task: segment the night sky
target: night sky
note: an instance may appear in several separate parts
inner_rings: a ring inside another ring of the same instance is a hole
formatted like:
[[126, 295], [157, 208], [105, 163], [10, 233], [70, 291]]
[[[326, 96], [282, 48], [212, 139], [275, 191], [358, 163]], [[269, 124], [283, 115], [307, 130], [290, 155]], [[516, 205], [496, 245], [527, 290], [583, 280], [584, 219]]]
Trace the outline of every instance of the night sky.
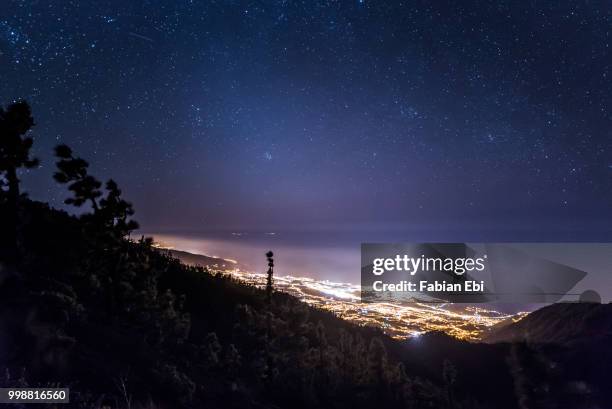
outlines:
[[455, 231], [454, 239], [464, 239], [587, 240], [611, 239], [612, 179], [612, 8], [608, 2], [528, 1], [420, 1], [408, 2], [358, 1], [158, 1], [137, 2], [125, 1], [5, 1], [0, 12], [0, 104], [22, 97], [31, 102], [36, 120], [34, 153], [42, 159], [42, 166], [21, 177], [30, 197], [61, 206], [67, 190], [53, 182], [52, 146], [63, 142], [92, 163], [92, 173], [102, 179], [115, 178], [135, 207], [143, 229], [205, 230], [210, 228], [271, 230], [389, 228], [437, 232], [443, 241], [447, 231]]

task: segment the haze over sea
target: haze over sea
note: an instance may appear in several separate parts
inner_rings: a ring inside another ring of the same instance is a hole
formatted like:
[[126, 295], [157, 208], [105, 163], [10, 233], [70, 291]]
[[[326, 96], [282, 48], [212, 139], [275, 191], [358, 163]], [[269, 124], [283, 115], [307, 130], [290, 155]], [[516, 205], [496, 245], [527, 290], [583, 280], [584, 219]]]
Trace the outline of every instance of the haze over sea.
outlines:
[[201, 234], [151, 233], [158, 246], [236, 261], [239, 269], [230, 273], [236, 278], [257, 287], [265, 287], [266, 252], [271, 249], [275, 252], [275, 288], [293, 295], [311, 305], [331, 311], [338, 316], [361, 325], [370, 325], [382, 328], [387, 334], [399, 338], [414, 337], [428, 331], [442, 331], [463, 339], [477, 339], [488, 328], [511, 317], [506, 314], [481, 306], [411, 303], [404, 305], [381, 302], [364, 304], [359, 301], [360, 265], [360, 241], [356, 241], [354, 232], [300, 232], [285, 233], [269, 232], [245, 232], [236, 231]]
[[377, 224], [369, 226], [324, 228], [317, 226], [309, 230], [211, 230], [203, 232], [192, 232], [165, 230], [153, 231], [144, 234], [154, 237], [156, 241], [168, 247], [189, 252], [228, 259], [236, 260], [246, 269], [253, 272], [264, 272], [267, 268], [265, 252], [272, 250], [275, 254], [275, 274], [310, 277], [314, 279], [347, 282], [358, 284], [360, 280], [360, 244], [367, 242], [462, 242], [469, 238], [472, 241], [483, 241], [485, 237], [482, 232], [477, 234], [466, 234], [465, 226], [448, 224], [444, 229], [433, 229], [429, 226], [407, 229], [392, 224], [386, 225]]
[[149, 234], [162, 246], [199, 254], [238, 261], [242, 268], [252, 272], [264, 272], [267, 268], [265, 253], [271, 249], [275, 254], [275, 274], [280, 275], [304, 276], [312, 279], [359, 283], [360, 265], [360, 242], [355, 240], [352, 234], [346, 233], [292, 232], [217, 231], [204, 233], [177, 233], [167, 232]]
[[[487, 233], [467, 234], [460, 225], [453, 229], [437, 230], [427, 229], [407, 231], [387, 226], [383, 229], [378, 226], [369, 229], [328, 229], [314, 228], [310, 231], [269, 231], [221, 230], [202, 232], [179, 232], [173, 231], [147, 232], [161, 246], [194, 253], [237, 261], [241, 270], [261, 274], [267, 270], [265, 254], [269, 249], [275, 252], [275, 276], [307, 277], [316, 280], [328, 280], [332, 282], [360, 285], [360, 243], [368, 242], [487, 242]], [[605, 278], [608, 274], [608, 267], [597, 262], [608, 258], [601, 254], [609, 254], [610, 244], [591, 244], [573, 245], [572, 250], [562, 254], [545, 244], [523, 247], [523, 251], [530, 252], [534, 256], [547, 258], [551, 256], [568, 265], [588, 271], [589, 275], [572, 290], [574, 294], [590, 289], [598, 289], [605, 299], [612, 291], [611, 285]], [[512, 304], [483, 305], [479, 306], [509, 313], [532, 310], [538, 305]], [[507, 231], [503, 234], [496, 232], [497, 241], [527, 241], [517, 239], [522, 235], [520, 231]]]

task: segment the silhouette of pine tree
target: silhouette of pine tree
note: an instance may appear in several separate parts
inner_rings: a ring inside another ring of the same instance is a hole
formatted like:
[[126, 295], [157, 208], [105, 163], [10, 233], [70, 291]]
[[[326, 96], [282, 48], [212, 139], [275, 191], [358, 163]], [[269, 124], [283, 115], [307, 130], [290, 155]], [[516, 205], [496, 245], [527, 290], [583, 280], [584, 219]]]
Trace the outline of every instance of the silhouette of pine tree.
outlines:
[[268, 309], [266, 316], [266, 341], [265, 345], [266, 363], [265, 378], [267, 387], [270, 387], [274, 373], [274, 358], [271, 351], [272, 333], [272, 309], [271, 311], [272, 303], [273, 281], [273, 268], [274, 264], [272, 251], [267, 251], [266, 256], [268, 263], [268, 269], [266, 287], [266, 301]]
[[412, 380], [407, 377], [405, 364], [401, 362], [399, 362], [396, 367], [397, 374], [398, 394], [398, 399], [403, 405], [407, 409], [414, 409], [416, 405], [414, 394], [414, 388]]
[[457, 370], [454, 364], [449, 360], [445, 359], [443, 363], [443, 374], [442, 372], [447, 403], [449, 409], [453, 409], [455, 406], [454, 390], [454, 386], [456, 382], [457, 376]]
[[340, 331], [338, 340], [339, 358], [339, 367], [340, 373], [343, 379], [347, 381], [353, 379], [355, 374], [354, 367], [354, 362], [352, 361], [353, 345], [353, 338], [349, 332], [342, 328]]
[[34, 121], [31, 113], [31, 109], [28, 103], [24, 101], [19, 101], [9, 105], [6, 109], [0, 108], [0, 171], [5, 179], [5, 183], [8, 188], [8, 198], [11, 203], [16, 204], [20, 195], [19, 182], [17, 170], [21, 168], [33, 168], [39, 165], [39, 159], [30, 157], [30, 150], [33, 144], [33, 138], [26, 135], [34, 125]]
[[74, 157], [71, 149], [66, 145], [58, 145], [55, 149], [55, 154], [60, 160], [56, 163], [58, 170], [54, 175], [54, 179], [61, 184], [68, 184], [68, 188], [75, 196], [65, 199], [65, 203], [79, 207], [87, 202], [91, 203], [94, 213], [98, 213], [99, 207], [97, 200], [102, 194], [100, 190], [101, 182], [92, 176], [88, 174], [89, 163], [82, 158]]
[[526, 343], [513, 343], [510, 348], [509, 355], [507, 360], [514, 384], [514, 389], [518, 407], [520, 409], [526, 409], [532, 406], [531, 391], [535, 389], [528, 373], [529, 369], [526, 362], [532, 359], [529, 349]]
[[355, 383], [360, 384], [367, 383], [368, 379], [368, 359], [367, 361], [368, 353], [368, 349], [364, 339], [360, 334], [357, 334], [353, 347], [351, 351], [351, 359], [350, 363], [354, 372], [354, 379]]
[[377, 337], [371, 339], [368, 350], [367, 361], [367, 378], [368, 384], [374, 388], [374, 395], [377, 400], [385, 398], [387, 395], [387, 391], [386, 387], [389, 379], [387, 351], [381, 339]]
[[228, 372], [230, 383], [230, 387], [232, 391], [236, 391], [237, 387], [236, 379], [238, 374], [239, 369], [241, 365], [241, 356], [238, 350], [234, 344], [230, 344], [224, 348], [223, 361], [222, 361], [224, 370]]
[[269, 250], [266, 254], [266, 257], [268, 262], [268, 266], [269, 268], [267, 273], [266, 290], [266, 295], [267, 303], [270, 304], [273, 290], [273, 266], [274, 268], [273, 252]]
[[20, 258], [18, 231], [19, 218], [18, 205], [20, 194], [19, 180], [17, 172], [21, 168], [33, 168], [39, 165], [38, 159], [30, 157], [30, 152], [33, 142], [33, 138], [26, 135], [34, 124], [29, 105], [24, 101], [18, 101], [8, 106], [6, 110], [0, 107], [0, 193], [6, 193], [7, 213], [3, 215], [6, 220], [0, 220], [1, 224], [5, 226], [7, 234], [0, 239], [0, 253], [7, 252], [6, 261], [12, 264], [17, 262]]
[[316, 326], [315, 331], [318, 349], [318, 356], [317, 369], [319, 372], [319, 376], [321, 379], [325, 379], [324, 369], [327, 363], [326, 356], [327, 355], [328, 343], [324, 327], [321, 321], [319, 321]]
[[206, 335], [204, 343], [204, 353], [205, 363], [209, 368], [216, 367], [220, 363], [222, 347], [220, 343], [217, 335], [214, 331]]
[[133, 230], [137, 229], [139, 226], [137, 222], [133, 220], [127, 220], [130, 216], [134, 215], [134, 210], [132, 204], [121, 197], [122, 192], [115, 181], [111, 179], [106, 184], [107, 196], [100, 201], [100, 207], [99, 212], [104, 222], [110, 230], [114, 232], [118, 238], [126, 236]]

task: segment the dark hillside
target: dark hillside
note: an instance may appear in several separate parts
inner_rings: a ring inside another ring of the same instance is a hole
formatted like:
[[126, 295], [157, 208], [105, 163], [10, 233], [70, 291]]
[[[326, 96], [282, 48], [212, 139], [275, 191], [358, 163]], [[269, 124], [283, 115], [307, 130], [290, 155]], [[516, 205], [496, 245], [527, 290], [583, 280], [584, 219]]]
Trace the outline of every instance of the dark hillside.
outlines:
[[517, 322], [494, 330], [484, 340], [499, 346], [510, 345], [509, 363], [514, 374], [515, 384], [522, 385], [523, 393], [543, 407], [557, 407], [555, 402], [564, 402], [565, 407], [612, 407], [609, 369], [612, 365], [612, 355], [608, 352], [612, 341], [612, 305], [593, 303], [558, 303], [539, 309]]
[[[499, 331], [511, 343], [477, 344], [459, 341], [442, 334], [428, 334], [402, 342], [394, 341], [375, 329], [355, 326], [324, 311], [313, 309], [288, 294], [274, 293], [270, 303], [264, 291], [198, 267], [188, 267], [144, 239], [132, 241], [120, 238], [101, 228], [87, 215], [77, 218], [39, 203], [22, 199], [19, 206], [16, 253], [3, 246], [0, 276], [0, 362], [5, 370], [2, 385], [69, 385], [72, 391], [72, 407], [99, 408], [103, 404], [113, 408], [163, 407], [260, 408], [288, 407], [295, 408], [427, 407], [436, 408], [508, 408], [527, 407], [550, 408], [581, 408], [586, 401], [605, 406], [611, 404], [608, 383], [609, 306], [586, 304], [560, 304], [543, 309]], [[3, 204], [0, 208], [4, 223], [8, 214]]]
[[488, 342], [518, 342], [564, 344], [569, 344], [587, 339], [600, 338], [612, 338], [612, 305], [595, 303], [558, 303], [537, 310], [516, 323], [497, 329], [493, 328], [484, 340]]
[[211, 407], [365, 407], [376, 403], [378, 407], [417, 405], [421, 407], [444, 407], [449, 403], [442, 384], [435, 386], [399, 362], [403, 346], [372, 329], [356, 327], [326, 312], [312, 309], [289, 295], [275, 293], [269, 306], [263, 291], [196, 267], [189, 267], [153, 248], [147, 239], [130, 241], [109, 236], [85, 216], [79, 219], [36, 202], [20, 200], [17, 254], [9, 254], [4, 247], [0, 286], [0, 361], [6, 369], [4, 384], [42, 385], [51, 382], [71, 386], [75, 407], [95, 407], [102, 399], [114, 408], [151, 402], [160, 407], [186, 407], [204, 405]]

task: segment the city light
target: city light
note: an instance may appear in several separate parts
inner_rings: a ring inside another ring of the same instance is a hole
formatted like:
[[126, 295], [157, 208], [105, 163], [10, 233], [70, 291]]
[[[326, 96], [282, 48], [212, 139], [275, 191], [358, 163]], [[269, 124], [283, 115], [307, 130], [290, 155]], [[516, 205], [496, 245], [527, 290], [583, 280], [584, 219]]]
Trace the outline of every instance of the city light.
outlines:
[[[416, 302], [398, 304], [386, 302], [364, 303], [360, 302], [360, 285], [334, 282], [303, 277], [285, 276], [274, 277], [274, 288], [278, 291], [289, 293], [309, 305], [329, 311], [346, 320], [365, 326], [379, 327], [387, 334], [396, 339], [416, 338], [426, 332], [439, 331], [463, 340], [478, 341], [489, 328], [508, 320], [517, 321], [527, 314], [521, 313], [512, 315], [504, 314], [484, 306], [442, 303]], [[222, 272], [248, 284], [258, 287], [265, 287], [265, 275], [236, 270]]]

